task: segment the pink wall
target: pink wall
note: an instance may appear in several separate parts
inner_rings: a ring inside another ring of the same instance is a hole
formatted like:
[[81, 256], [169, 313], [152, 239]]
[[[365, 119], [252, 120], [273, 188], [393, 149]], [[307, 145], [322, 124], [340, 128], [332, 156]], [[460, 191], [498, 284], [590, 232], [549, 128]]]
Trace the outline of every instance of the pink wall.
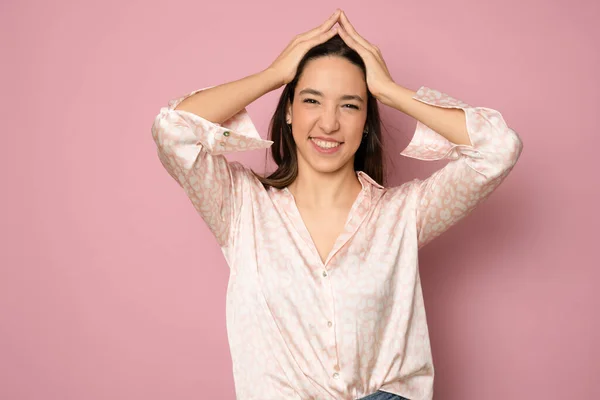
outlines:
[[[0, 268], [0, 398], [9, 400], [235, 399], [225, 324], [225, 298], [228, 270], [217, 244], [181, 190], [161, 167], [150, 132], [152, 119], [169, 99], [194, 89], [240, 78], [267, 67], [296, 33], [315, 27], [341, 4], [360, 33], [381, 48], [395, 81], [414, 90], [425, 84], [469, 103], [498, 109], [523, 139], [525, 149], [515, 170], [493, 196], [470, 217], [421, 251], [421, 270], [436, 370], [436, 398], [446, 400], [555, 399], [599, 399], [599, 291], [598, 241], [600, 188], [598, 169], [600, 85], [598, 2], [515, 0], [491, 3], [472, 0], [421, 2], [306, 1], [298, 2], [206, 2], [143, 2], [107, 0], [100, 2], [3, 1], [0, 6], [0, 39], [2, 46], [2, 208]], [[404, 159], [397, 155], [408, 142], [416, 122], [396, 111], [384, 109], [396, 173], [392, 185], [429, 174], [441, 165]], [[249, 105], [256, 125], [264, 136], [279, 90]], [[251, 152], [232, 157], [260, 169], [264, 162], [264, 152]]]

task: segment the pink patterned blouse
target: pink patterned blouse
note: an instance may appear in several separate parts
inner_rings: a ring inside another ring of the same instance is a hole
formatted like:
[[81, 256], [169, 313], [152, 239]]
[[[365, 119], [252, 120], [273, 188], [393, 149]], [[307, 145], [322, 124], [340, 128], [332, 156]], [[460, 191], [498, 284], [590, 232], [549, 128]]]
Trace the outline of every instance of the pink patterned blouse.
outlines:
[[323, 263], [300, 215], [291, 192], [286, 189], [264, 188], [248, 168], [237, 162], [228, 162], [223, 153], [268, 148], [274, 143], [261, 138], [245, 108], [220, 125], [192, 113], [173, 109], [185, 98], [207, 87], [170, 101], [154, 119], [152, 133], [161, 163], [182, 188], [219, 243], [230, 269], [226, 303], [226, 317], [236, 395], [238, 400], [327, 399], [356, 399], [381, 390], [397, 394], [412, 400], [432, 400], [434, 370], [418, 267], [418, 250], [467, 215], [493, 192], [511, 171], [520, 156], [523, 146], [518, 134], [507, 125], [499, 111], [483, 107], [474, 107], [423, 85], [413, 98], [433, 106], [463, 109], [472, 146], [454, 144], [418, 121], [413, 139], [401, 155], [422, 160], [449, 160], [446, 165], [424, 180], [415, 179], [396, 187], [382, 187], [361, 170], [356, 173], [363, 187], [348, 216], [344, 231]]

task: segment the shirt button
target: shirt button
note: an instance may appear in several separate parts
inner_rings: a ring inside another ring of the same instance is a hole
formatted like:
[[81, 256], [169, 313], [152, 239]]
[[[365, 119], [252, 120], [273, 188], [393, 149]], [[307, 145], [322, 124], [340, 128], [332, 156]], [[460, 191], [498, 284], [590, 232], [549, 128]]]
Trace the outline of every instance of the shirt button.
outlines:
[[329, 326], [327, 327], [331, 327], [333, 325], [331, 321], [328, 321], [327, 325]]
[[327, 273], [327, 271], [323, 271], [323, 275], [325, 278], [328, 274]]
[[224, 147], [226, 144], [223, 140], [222, 142], [221, 140], [220, 145]]
[[333, 374], [333, 378], [336, 379], [340, 378], [339, 377], [339, 375], [337, 372]]
[[230, 134], [230, 132], [228, 131], [226, 131], [222, 134], [225, 136], [229, 136]]

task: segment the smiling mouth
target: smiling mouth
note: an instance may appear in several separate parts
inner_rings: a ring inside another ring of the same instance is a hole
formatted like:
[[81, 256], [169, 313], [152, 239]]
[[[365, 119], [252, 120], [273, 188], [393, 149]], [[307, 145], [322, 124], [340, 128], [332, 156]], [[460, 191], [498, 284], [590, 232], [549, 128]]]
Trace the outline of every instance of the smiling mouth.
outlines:
[[309, 139], [319, 147], [325, 149], [329, 149], [337, 147], [338, 147], [344, 142], [334, 142], [321, 140], [313, 138]]

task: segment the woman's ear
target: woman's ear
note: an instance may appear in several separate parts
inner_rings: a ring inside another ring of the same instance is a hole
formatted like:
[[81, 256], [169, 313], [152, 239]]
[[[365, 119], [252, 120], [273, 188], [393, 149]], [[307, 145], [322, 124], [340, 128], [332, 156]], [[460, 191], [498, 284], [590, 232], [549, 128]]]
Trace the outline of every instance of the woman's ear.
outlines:
[[288, 99], [288, 103], [286, 109], [286, 123], [291, 124], [292, 120], [292, 109], [291, 105]]

